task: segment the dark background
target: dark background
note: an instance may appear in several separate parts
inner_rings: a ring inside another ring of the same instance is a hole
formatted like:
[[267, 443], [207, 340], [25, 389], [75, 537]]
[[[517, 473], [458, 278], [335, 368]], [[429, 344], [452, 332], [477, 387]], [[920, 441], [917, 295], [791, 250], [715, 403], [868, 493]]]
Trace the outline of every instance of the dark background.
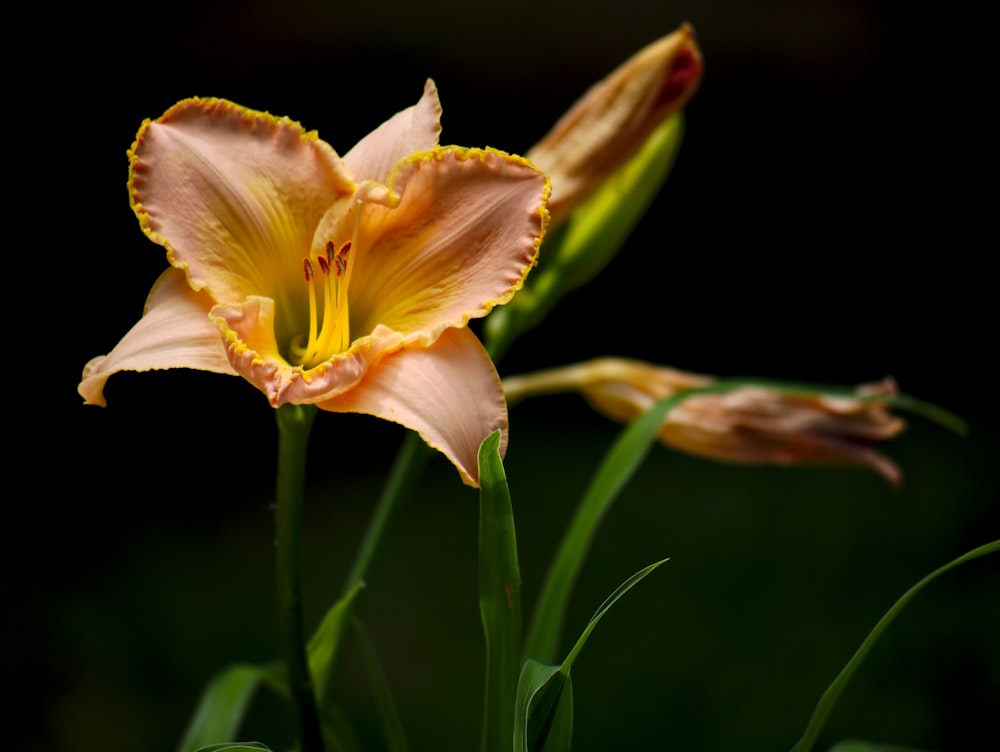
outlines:
[[[13, 688], [4, 730], [8, 748], [35, 750], [173, 750], [207, 677], [232, 661], [268, 661], [278, 654], [270, 511], [275, 443], [272, 411], [258, 392], [241, 380], [194, 372], [120, 374], [108, 384], [108, 409], [82, 407], [74, 389], [85, 361], [110, 350], [141, 313], [145, 294], [166, 263], [161, 249], [145, 240], [127, 203], [125, 153], [141, 123], [188, 95], [217, 96], [299, 120], [342, 153], [389, 115], [415, 102], [428, 75], [442, 92], [444, 142], [525, 152], [584, 89], [644, 45], [686, 20], [694, 25], [707, 63], [703, 86], [687, 110], [687, 133], [675, 171], [626, 248], [598, 280], [568, 297], [543, 326], [523, 337], [498, 367], [508, 374], [613, 353], [719, 375], [750, 375], [851, 384], [893, 375], [904, 391], [955, 410], [972, 425], [965, 439], [915, 416], [907, 433], [885, 449], [907, 473], [899, 493], [867, 471], [728, 467], [655, 449], [606, 521], [581, 577], [568, 624], [575, 635], [607, 593], [632, 572], [666, 555], [673, 559], [616, 607], [595, 634], [575, 668], [577, 749], [790, 749], [821, 693], [879, 617], [910, 585], [941, 564], [998, 536], [995, 281], [994, 122], [986, 116], [995, 74], [985, 22], [955, 3], [945, 8], [883, 2], [706, 2], [342, 4], [298, 1], [133, 7], [125, 17], [97, 8], [55, 13], [27, 30], [32, 51], [12, 73], [9, 153], [25, 178], [8, 221], [30, 267], [12, 269], [11, 352], [32, 354], [8, 371], [16, 436], [4, 576], [4, 672]], [[403, 511], [372, 578], [364, 613], [416, 749], [473, 749], [478, 745], [482, 651], [476, 599], [476, 496], [435, 456], [418, 496]], [[1000, 736], [992, 717], [1000, 701], [1000, 563], [995, 556], [955, 570], [921, 594], [880, 642], [835, 711], [824, 742], [851, 736], [941, 750], [996, 749]], [[507, 470], [515, 507], [528, 608], [574, 503], [618, 429], [569, 395], [513, 408]], [[307, 612], [312, 625], [336, 593], [403, 431], [365, 416], [320, 415], [313, 436], [305, 554]], [[286, 731], [279, 703], [262, 694], [243, 735], [282, 748]], [[341, 693], [366, 734], [375, 726], [369, 689], [352, 663]]]

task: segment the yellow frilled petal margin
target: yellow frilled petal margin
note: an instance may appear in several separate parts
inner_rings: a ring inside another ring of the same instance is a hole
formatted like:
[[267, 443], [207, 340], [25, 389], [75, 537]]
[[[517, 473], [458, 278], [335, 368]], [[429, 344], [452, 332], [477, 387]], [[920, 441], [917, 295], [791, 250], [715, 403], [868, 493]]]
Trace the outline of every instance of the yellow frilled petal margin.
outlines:
[[[152, 293], [146, 315], [109, 355], [89, 362], [79, 390], [89, 404], [103, 404], [103, 384], [114, 371], [181, 367], [240, 374], [264, 392], [272, 405], [313, 403], [328, 411], [369, 413], [411, 427], [454, 462], [465, 483], [477, 484], [476, 452], [482, 439], [498, 428], [506, 435], [506, 406], [495, 368], [466, 325], [511, 298], [535, 263], [548, 219], [549, 180], [525, 159], [491, 149], [437, 148], [440, 108], [434, 83], [429, 81], [418, 104], [393, 116], [351, 151], [349, 165], [313, 133], [291, 121], [215, 99], [184, 100], [156, 121], [145, 121], [129, 154], [131, 203], [147, 236], [165, 248], [172, 266]], [[413, 146], [431, 147], [404, 155]]]
[[157, 120], [144, 122], [129, 153], [129, 200], [143, 230], [152, 241], [165, 247], [170, 264], [186, 270], [193, 289], [205, 289], [218, 301], [238, 300], [250, 294], [279, 297], [286, 279], [300, 276], [301, 259], [309, 254], [315, 229], [331, 205], [354, 192], [354, 180], [334, 150], [315, 133], [290, 120], [245, 108], [225, 100], [193, 98], [176, 104]]
[[521, 288], [530, 269], [535, 266], [548, 218], [546, 203], [551, 186], [528, 160], [493, 149], [470, 149], [442, 147], [402, 159], [390, 173], [387, 185], [396, 201], [390, 206], [373, 203], [363, 206], [361, 240], [351, 295], [352, 307], [362, 330], [380, 323], [402, 332], [426, 330], [433, 336], [444, 327], [463, 325], [506, 302]]

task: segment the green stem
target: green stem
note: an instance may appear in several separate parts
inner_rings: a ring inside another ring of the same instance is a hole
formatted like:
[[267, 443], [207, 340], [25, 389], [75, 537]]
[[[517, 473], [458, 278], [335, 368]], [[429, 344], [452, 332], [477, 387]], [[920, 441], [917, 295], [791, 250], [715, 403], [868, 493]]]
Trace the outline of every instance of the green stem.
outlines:
[[280, 616], [288, 674], [289, 689], [293, 707], [295, 736], [300, 752], [320, 752], [324, 749], [312, 679], [309, 671], [302, 610], [300, 563], [302, 517], [308, 440], [316, 412], [316, 407], [287, 404], [276, 410], [279, 439], [276, 493], [277, 576]]
[[343, 595], [350, 593], [358, 583], [365, 580], [374, 559], [378, 552], [385, 534], [401, 503], [410, 493], [419, 479], [431, 455], [432, 451], [416, 432], [409, 431], [404, 439], [378, 501], [362, 542], [344, 585]]

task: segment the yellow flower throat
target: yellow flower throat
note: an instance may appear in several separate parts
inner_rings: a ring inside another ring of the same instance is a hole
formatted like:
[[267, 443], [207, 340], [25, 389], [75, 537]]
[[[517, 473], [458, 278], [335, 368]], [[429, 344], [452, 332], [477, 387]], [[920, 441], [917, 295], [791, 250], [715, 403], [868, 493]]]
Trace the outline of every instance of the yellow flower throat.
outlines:
[[[312, 368], [324, 362], [334, 355], [346, 351], [351, 343], [349, 324], [348, 292], [353, 264], [349, 262], [349, 254], [357, 245], [360, 223], [360, 207], [362, 202], [358, 200], [352, 238], [337, 249], [333, 241], [327, 241], [325, 251], [314, 259], [307, 257], [303, 259], [303, 271], [308, 290], [309, 312], [309, 324], [308, 339], [301, 333], [293, 338], [290, 349], [293, 362], [306, 368]], [[322, 314], [318, 314], [320, 294], [322, 297]]]

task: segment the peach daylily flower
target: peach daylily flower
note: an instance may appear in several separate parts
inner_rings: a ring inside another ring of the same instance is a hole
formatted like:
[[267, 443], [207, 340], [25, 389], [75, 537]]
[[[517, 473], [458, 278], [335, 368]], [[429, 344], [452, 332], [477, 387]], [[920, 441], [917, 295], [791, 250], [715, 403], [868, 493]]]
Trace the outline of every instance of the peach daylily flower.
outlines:
[[[882, 382], [858, 387], [852, 397], [789, 392], [760, 385], [747, 384], [728, 391], [694, 393], [674, 408], [661, 424], [657, 437], [661, 443], [687, 453], [730, 463], [863, 465], [875, 470], [897, 487], [903, 475], [892, 461], [875, 451], [874, 447], [898, 435], [906, 424], [890, 413], [885, 399], [897, 394], [895, 383], [888, 378]], [[629, 359], [602, 358], [570, 366], [503, 379], [509, 404], [539, 394], [579, 391], [598, 412], [623, 423], [631, 422], [662, 399], [685, 390], [709, 387], [717, 380], [711, 377]]]
[[341, 158], [329, 145], [294, 122], [214, 98], [181, 101], [156, 120], [144, 122], [129, 153], [131, 204], [147, 237], [166, 248], [171, 267], [154, 283], [143, 317], [110, 353], [87, 363], [79, 391], [88, 404], [104, 405], [104, 384], [114, 372], [184, 367], [243, 376], [265, 394], [271, 405], [314, 404], [326, 411], [367, 413], [411, 427], [455, 464], [465, 484], [478, 485], [477, 452], [481, 440], [498, 427], [506, 434], [506, 405], [495, 366], [466, 324], [512, 298], [535, 263], [547, 220], [548, 180], [526, 160], [494, 150], [438, 146], [441, 108], [434, 83], [428, 80], [420, 101], [382, 124]]

